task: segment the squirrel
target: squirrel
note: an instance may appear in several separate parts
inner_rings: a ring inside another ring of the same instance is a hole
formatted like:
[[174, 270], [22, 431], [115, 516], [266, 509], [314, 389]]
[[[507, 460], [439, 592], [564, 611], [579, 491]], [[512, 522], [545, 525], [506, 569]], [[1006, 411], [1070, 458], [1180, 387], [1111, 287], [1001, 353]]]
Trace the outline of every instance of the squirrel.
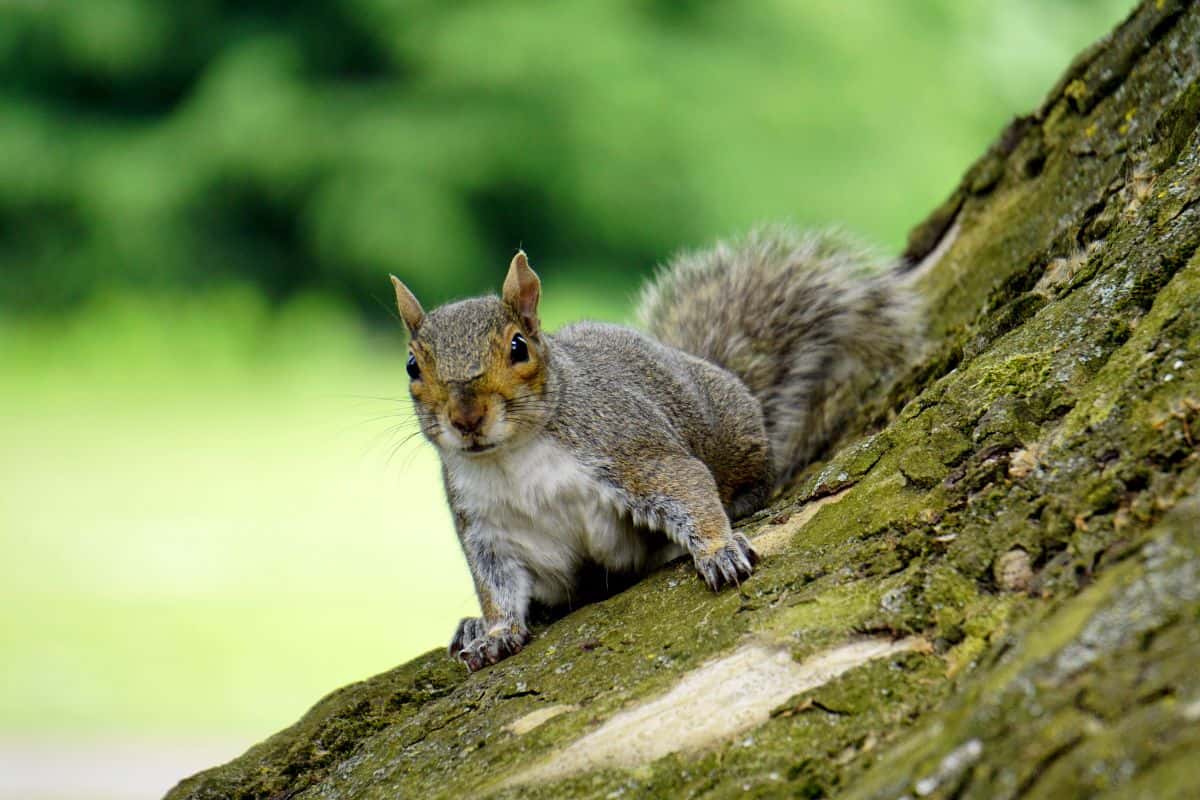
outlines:
[[673, 259], [643, 290], [638, 315], [643, 330], [584, 321], [546, 333], [537, 315], [542, 285], [522, 250], [512, 258], [500, 295], [461, 300], [426, 312], [408, 287], [391, 275], [400, 315], [410, 335], [406, 369], [420, 431], [439, 451], [445, 491], [483, 614], [460, 622], [448, 650], [473, 672], [518, 652], [529, 642], [528, 616], [532, 600], [551, 607], [570, 601], [585, 566], [639, 575], [686, 553], [712, 591], [749, 579], [760, 556], [730, 522], [757, 511], [830, 441], [853, 400], [847, 396], [912, 358], [920, 338], [920, 314], [901, 265], [880, 271], [868, 250], [841, 236], [775, 228]]

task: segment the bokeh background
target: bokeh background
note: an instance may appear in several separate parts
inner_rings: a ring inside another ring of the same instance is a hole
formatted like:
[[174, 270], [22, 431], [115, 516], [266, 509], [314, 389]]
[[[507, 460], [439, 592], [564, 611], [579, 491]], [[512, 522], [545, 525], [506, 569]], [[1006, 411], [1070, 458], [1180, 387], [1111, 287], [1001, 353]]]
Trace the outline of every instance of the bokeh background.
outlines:
[[692, 1], [538, 2], [124, 0], [1, 0], [0, 5], [0, 799], [156, 797], [183, 774], [229, 757], [296, 718], [323, 693], [441, 645], [475, 601], [441, 498], [434, 455], [409, 435], [401, 330], [392, 318], [388, 271], [401, 275], [428, 305], [498, 287], [515, 246], [524, 245], [543, 278], [547, 323], [583, 317], [623, 320], [637, 281], [672, 252], [777, 219], [808, 226], [841, 225], [893, 251], [1014, 114], [1033, 108], [1076, 52], [1127, 14], [1131, 0], [909, 0], [725, 3]]

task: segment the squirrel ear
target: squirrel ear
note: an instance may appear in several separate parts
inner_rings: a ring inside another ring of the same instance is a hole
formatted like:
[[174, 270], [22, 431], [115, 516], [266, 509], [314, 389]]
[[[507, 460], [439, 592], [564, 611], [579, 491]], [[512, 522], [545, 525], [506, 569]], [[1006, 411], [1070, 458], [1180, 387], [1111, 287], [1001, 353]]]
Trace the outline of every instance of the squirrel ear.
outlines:
[[537, 315], [537, 308], [540, 296], [540, 279], [530, 267], [524, 250], [519, 250], [511, 261], [509, 270], [503, 286], [502, 294], [503, 300], [517, 312], [527, 327], [530, 334], [538, 333], [539, 321]]
[[395, 290], [397, 307], [401, 316], [411, 335], [415, 335], [424, 318], [424, 312], [420, 303], [408, 288], [395, 275], [389, 275]]

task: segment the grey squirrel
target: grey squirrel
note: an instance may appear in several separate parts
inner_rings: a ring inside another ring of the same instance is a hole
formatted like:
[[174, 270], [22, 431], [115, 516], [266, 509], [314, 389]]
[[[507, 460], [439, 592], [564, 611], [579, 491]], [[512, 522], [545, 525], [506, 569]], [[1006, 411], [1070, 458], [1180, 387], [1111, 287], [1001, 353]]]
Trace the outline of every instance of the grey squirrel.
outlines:
[[520, 651], [529, 640], [528, 616], [531, 600], [554, 606], [572, 599], [582, 568], [591, 563], [615, 572], [640, 574], [686, 553], [712, 590], [749, 579], [759, 557], [746, 537], [731, 528], [731, 521], [755, 512], [828, 442], [856, 390], [911, 358], [920, 339], [920, 314], [900, 268], [880, 270], [868, 252], [843, 237], [773, 228], [739, 241], [676, 257], [643, 290], [638, 316], [647, 333], [616, 325], [581, 321], [548, 334], [537, 317], [541, 285], [522, 250], [513, 257], [500, 295], [466, 299], [427, 312], [403, 283], [391, 275], [401, 316], [411, 336], [406, 370], [421, 431], [440, 454], [446, 494], [480, 602], [482, 617], [462, 619], [448, 649], [473, 671]]

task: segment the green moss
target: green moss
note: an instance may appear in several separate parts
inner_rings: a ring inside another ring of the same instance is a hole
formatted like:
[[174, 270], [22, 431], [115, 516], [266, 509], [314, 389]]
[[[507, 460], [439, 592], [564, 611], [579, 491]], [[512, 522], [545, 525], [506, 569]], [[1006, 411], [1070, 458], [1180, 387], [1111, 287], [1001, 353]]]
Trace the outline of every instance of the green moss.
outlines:
[[1077, 79], [1069, 84], [1064, 91], [1064, 96], [1069, 99], [1077, 111], [1081, 111], [1085, 109], [1086, 100], [1088, 96], [1088, 89], [1086, 84], [1083, 80]]
[[[776, 611], [758, 623], [754, 629], [775, 639], [792, 642], [795, 655], [800, 659], [823, 647], [844, 640], [849, 632], [868, 628], [884, 611], [884, 597], [904, 596], [907, 590], [904, 576], [895, 576], [880, 580], [843, 581], [832, 576], [816, 582], [795, 594], [782, 599]], [[899, 601], [889, 600], [894, 606]]]
[[947, 564], [943, 563], [929, 569], [926, 574], [924, 591], [935, 624], [940, 631], [949, 628], [961, 628], [966, 620], [966, 611], [974, 602], [978, 596], [978, 584]]
[[941, 454], [932, 448], [926, 447], [915, 447], [903, 451], [898, 457], [898, 466], [900, 471], [908, 481], [918, 488], [929, 488], [940, 482], [949, 471], [943, 462]]

